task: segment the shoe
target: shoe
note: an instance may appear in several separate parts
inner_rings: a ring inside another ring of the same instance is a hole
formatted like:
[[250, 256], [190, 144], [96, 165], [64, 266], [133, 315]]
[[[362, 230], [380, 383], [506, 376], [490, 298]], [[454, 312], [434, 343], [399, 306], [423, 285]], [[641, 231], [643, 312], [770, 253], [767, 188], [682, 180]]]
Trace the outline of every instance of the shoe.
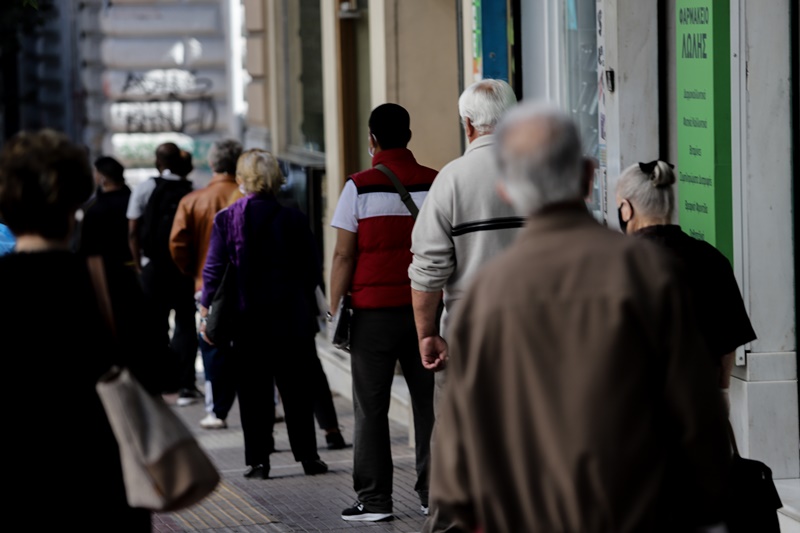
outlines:
[[429, 516], [429, 506], [423, 505], [421, 507], [421, 511], [424, 516]]
[[393, 520], [393, 515], [390, 513], [380, 513], [370, 512], [366, 510], [361, 502], [357, 501], [352, 507], [344, 509], [341, 516], [344, 521], [365, 521], [372, 522]]
[[321, 460], [317, 459], [318, 460], [306, 461], [302, 461], [303, 470], [306, 475], [316, 475], [325, 473], [329, 471], [327, 464]]
[[190, 405], [204, 399], [204, 395], [200, 392], [195, 389], [181, 389], [179, 393], [177, 401], [177, 405], [182, 407]]
[[270, 468], [268, 465], [261, 464], [253, 466], [249, 466], [247, 470], [243, 474], [244, 477], [250, 479], [269, 479], [269, 474]]
[[346, 448], [346, 444], [342, 435], [339, 431], [337, 431], [326, 434], [327, 449], [332, 450], [338, 450]]
[[227, 422], [223, 419], [217, 418], [214, 413], [209, 413], [206, 417], [201, 420], [200, 423], [201, 428], [206, 429], [222, 429], [227, 428]]

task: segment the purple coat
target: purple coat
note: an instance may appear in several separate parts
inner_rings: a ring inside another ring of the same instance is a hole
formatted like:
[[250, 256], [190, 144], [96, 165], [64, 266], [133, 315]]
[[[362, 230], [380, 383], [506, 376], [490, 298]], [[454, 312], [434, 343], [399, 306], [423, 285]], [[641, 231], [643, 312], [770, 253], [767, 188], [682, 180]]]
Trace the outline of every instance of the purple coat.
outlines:
[[274, 196], [263, 194], [250, 194], [218, 213], [215, 217], [206, 261], [203, 271], [203, 289], [201, 302], [204, 307], [209, 307], [229, 262], [235, 266], [239, 291], [239, 308], [245, 321], [253, 321], [260, 327], [270, 328], [287, 335], [314, 335], [317, 331], [315, 288], [322, 282], [322, 269], [319, 255], [307, 217], [297, 209], [281, 206]]

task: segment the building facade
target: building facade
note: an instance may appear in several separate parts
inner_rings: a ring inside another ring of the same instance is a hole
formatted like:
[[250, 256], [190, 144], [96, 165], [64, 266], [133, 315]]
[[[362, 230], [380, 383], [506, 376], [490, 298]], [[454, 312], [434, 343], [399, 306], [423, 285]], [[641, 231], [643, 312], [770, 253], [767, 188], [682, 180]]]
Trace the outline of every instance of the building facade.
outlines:
[[93, 153], [115, 156], [128, 170], [125, 177], [132, 183], [153, 174], [155, 148], [161, 143], [171, 141], [193, 154], [195, 169], [192, 178], [199, 187], [211, 177], [205, 156], [211, 143], [222, 137], [242, 138], [242, 118], [245, 108], [241, 0], [193, 0], [189, 2], [174, 0], [128, 0], [111, 2], [95, 1], [71, 2], [77, 20], [81, 65], [80, 72], [83, 106], [82, 138]]

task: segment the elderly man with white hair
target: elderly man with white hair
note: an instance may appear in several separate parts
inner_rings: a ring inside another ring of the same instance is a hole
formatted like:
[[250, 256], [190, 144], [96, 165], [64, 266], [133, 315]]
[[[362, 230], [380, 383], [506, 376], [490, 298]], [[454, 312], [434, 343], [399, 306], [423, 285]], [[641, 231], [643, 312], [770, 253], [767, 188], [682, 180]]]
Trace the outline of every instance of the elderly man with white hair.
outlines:
[[[484, 79], [468, 87], [459, 98], [459, 111], [469, 146], [463, 155], [445, 166], [439, 173], [421, 209], [412, 234], [412, 252], [414, 256], [409, 269], [416, 324], [423, 367], [436, 372], [444, 370], [447, 360], [447, 347], [443, 330], [437, 322], [437, 310], [443, 294], [445, 305], [441, 322], [445, 325], [464, 289], [482, 264], [510, 244], [525, 219], [515, 214], [512, 208], [499, 197], [496, 190], [500, 170], [493, 152], [495, 143], [494, 128], [505, 112], [517, 102], [512, 88], [504, 80]], [[437, 392], [441, 391], [444, 372], [437, 374]]]
[[724, 412], [705, 345], [695, 323], [682, 271], [665, 252], [649, 242], [628, 238], [597, 223], [584, 205], [594, 166], [583, 157], [577, 125], [560, 111], [527, 103], [509, 112], [497, 130], [497, 153], [502, 170], [501, 191], [526, 222], [514, 243], [482, 268], [460, 303], [448, 332], [451, 354], [432, 453], [431, 500], [465, 530], [487, 533], [552, 531], [589, 533], [664, 532], [691, 531], [720, 522], [722, 490], [729, 456]]
[[[505, 112], [517, 102], [513, 89], [504, 80], [486, 79], [470, 85], [461, 95], [458, 102], [459, 112], [469, 145], [464, 154], [444, 167], [437, 176], [421, 209], [412, 234], [413, 259], [409, 269], [416, 326], [422, 363], [425, 368], [435, 372], [434, 411], [437, 407], [445, 381], [447, 356], [446, 323], [463, 291], [482, 264], [509, 245], [524, 222], [498, 195], [496, 189], [499, 171], [493, 148], [495, 143], [494, 128]], [[460, 531], [434, 508], [425, 523], [423, 533]], [[439, 313], [441, 300], [445, 303], [440, 318]]]

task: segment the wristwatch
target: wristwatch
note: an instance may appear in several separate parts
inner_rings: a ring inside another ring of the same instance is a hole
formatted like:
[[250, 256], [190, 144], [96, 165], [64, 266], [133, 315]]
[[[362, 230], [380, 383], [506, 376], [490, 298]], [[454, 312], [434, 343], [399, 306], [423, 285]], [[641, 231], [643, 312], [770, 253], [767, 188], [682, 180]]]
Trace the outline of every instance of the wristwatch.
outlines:
[[328, 322], [332, 322], [334, 317], [333, 316], [329, 311], [327, 312], [326, 313], [326, 319]]

